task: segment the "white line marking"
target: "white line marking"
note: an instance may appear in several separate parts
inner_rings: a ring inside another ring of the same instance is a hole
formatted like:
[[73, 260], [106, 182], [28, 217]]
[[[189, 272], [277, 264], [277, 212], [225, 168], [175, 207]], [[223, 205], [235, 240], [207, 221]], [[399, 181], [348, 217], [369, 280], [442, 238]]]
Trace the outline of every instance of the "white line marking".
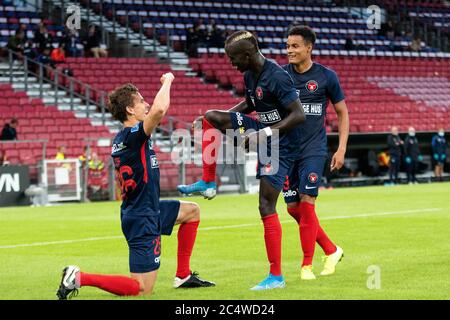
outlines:
[[[428, 208], [424, 209], [409, 210], [399, 211], [371, 213], [343, 216], [337, 216], [323, 217], [319, 219], [320, 221], [327, 220], [334, 220], [343, 219], [358, 218], [371, 217], [404, 214], [422, 213], [429, 212], [434, 212], [444, 210], [441, 208]], [[119, 236], [114, 236], [96, 237], [80, 239], [67, 240], [47, 242], [39, 242], [27, 244], [23, 244], [0, 246], [0, 249], [7, 249], [25, 247], [44, 246], [49, 245], [66, 244], [82, 242], [105, 240], [120, 239], [125, 236], [121, 235]], [[217, 226], [201, 228], [197, 229], [200, 231], [218, 230], [227, 229], [243, 228], [248, 227], [260, 226], [262, 223], [252, 223], [250, 224], [231, 225], [225, 226]], [[292, 220], [286, 220], [280, 222], [282, 223], [291, 223], [295, 221], [291, 219]]]

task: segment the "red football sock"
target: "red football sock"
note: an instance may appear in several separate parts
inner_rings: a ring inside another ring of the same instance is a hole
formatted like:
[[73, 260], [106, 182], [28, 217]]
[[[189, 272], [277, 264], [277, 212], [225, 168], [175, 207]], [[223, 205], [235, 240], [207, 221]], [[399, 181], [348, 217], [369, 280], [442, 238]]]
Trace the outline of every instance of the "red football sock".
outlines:
[[305, 202], [300, 202], [300, 205], [298, 206], [298, 210], [300, 217], [300, 236], [301, 244], [304, 256], [302, 266], [308, 265], [312, 265], [318, 228], [319, 226], [318, 219], [315, 212], [315, 205]]
[[321, 227], [319, 224], [316, 240], [317, 242], [321, 247], [326, 255], [329, 255], [336, 252], [337, 248], [335, 244], [329, 239], [327, 235]]
[[176, 276], [180, 278], [186, 278], [191, 273], [190, 266], [190, 259], [195, 241], [196, 238], [199, 221], [184, 223], [180, 225], [177, 236], [178, 238], [177, 269]]
[[109, 275], [91, 274], [80, 272], [80, 287], [89, 286], [96, 287], [105, 291], [121, 296], [135, 296], [139, 294], [140, 290], [140, 286], [139, 282], [135, 279], [129, 277], [117, 275]]
[[297, 207], [288, 207], [287, 210], [290, 215], [295, 219], [297, 223], [300, 223], [300, 215], [298, 211]]
[[[214, 182], [215, 180], [217, 163], [217, 159], [222, 139], [218, 138], [221, 137], [221, 133], [216, 129], [203, 117], [202, 132], [202, 153], [203, 171], [202, 180], [206, 182]], [[213, 131], [208, 131], [208, 133], [205, 137], [205, 132], [208, 130], [215, 130]]]
[[262, 218], [264, 226], [264, 236], [267, 255], [270, 265], [270, 273], [275, 276], [279, 276], [282, 274], [281, 269], [281, 251], [282, 233], [282, 229], [277, 212], [273, 214], [269, 215]]
[[[316, 241], [321, 247], [326, 255], [329, 255], [337, 251], [336, 245], [332, 242], [324, 231], [319, 224], [317, 234]], [[298, 210], [297, 207], [288, 207], [287, 210], [290, 215], [299, 223], [300, 221], [300, 215]]]

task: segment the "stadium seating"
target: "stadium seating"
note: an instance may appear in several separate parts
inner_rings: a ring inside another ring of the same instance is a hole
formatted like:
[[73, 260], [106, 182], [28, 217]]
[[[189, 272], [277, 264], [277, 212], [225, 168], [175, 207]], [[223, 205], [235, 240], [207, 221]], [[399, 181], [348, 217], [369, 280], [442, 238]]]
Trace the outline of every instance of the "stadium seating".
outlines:
[[[162, 34], [156, 34], [162, 42], [166, 36], [165, 29], [171, 30], [171, 39], [176, 43], [186, 41], [187, 28], [193, 25], [199, 18], [203, 19], [204, 24], [208, 24], [210, 20], [214, 19], [218, 27], [223, 30], [236, 30], [245, 28], [256, 33], [259, 39], [269, 49], [283, 49], [285, 45], [283, 41], [288, 27], [294, 22], [307, 24], [315, 30], [319, 39], [316, 45], [316, 50], [343, 50], [346, 38], [351, 34], [354, 43], [376, 51], [392, 51], [391, 41], [377, 34], [377, 30], [368, 29], [366, 20], [352, 15], [349, 7], [338, 7], [331, 3], [293, 3], [289, 1], [259, 1], [255, 3], [251, 1], [216, 1], [198, 0], [186, 2], [176, 1], [157, 1], [125, 0], [103, 1], [103, 6], [99, 5], [99, 0], [89, 2], [98, 14], [102, 8], [102, 12], [107, 18], [112, 18], [113, 6], [120, 22], [125, 26], [127, 16], [129, 25], [136, 29], [140, 18], [148, 35], [160, 32], [154, 29], [155, 25], [159, 26]], [[402, 47], [407, 47], [412, 39], [406, 35], [398, 39]], [[429, 52], [437, 52], [437, 49], [425, 46], [422, 51]], [[184, 45], [175, 45], [176, 48], [183, 49]], [[87, 5], [87, 0], [81, 0], [82, 4]]]
[[[433, 131], [442, 125], [449, 130], [448, 120], [450, 120], [450, 59], [423, 59], [356, 57], [321, 56], [314, 59], [335, 70], [339, 76], [344, 90], [351, 115], [351, 132], [387, 132], [392, 125], [398, 125], [401, 131], [406, 131], [409, 125], [415, 125], [419, 131]], [[223, 86], [233, 86], [237, 92], [242, 94], [244, 88], [242, 75], [232, 67], [225, 56], [220, 54], [204, 54], [199, 58], [190, 60], [191, 67], [210, 81], [216, 81]], [[330, 108], [327, 116], [328, 131], [337, 131], [337, 121], [336, 114]], [[283, 56], [267, 55], [275, 59], [281, 64], [287, 64], [287, 59]]]
[[0, 47], [4, 47], [7, 44], [9, 37], [14, 35], [20, 24], [24, 23], [27, 27], [27, 36], [31, 41], [34, 37], [34, 33], [37, 29], [40, 22], [43, 21], [53, 39], [55, 45], [63, 38], [64, 26], [55, 25], [50, 19], [41, 19], [41, 15], [32, 8], [14, 6], [10, 4], [4, 4], [4, 2], [0, 0]]
[[[25, 92], [15, 92], [10, 84], [0, 84], [0, 123], [2, 127], [14, 117], [19, 120], [18, 133], [19, 140], [48, 140], [46, 152], [46, 159], [54, 159], [58, 146], [66, 146], [66, 158], [77, 158], [82, 154], [85, 143], [84, 138], [91, 138], [110, 137], [110, 134], [106, 126], [92, 126], [87, 118], [81, 119], [76, 118], [73, 112], [67, 111], [59, 111], [55, 106], [45, 106], [41, 99], [30, 99]], [[25, 143], [1, 144], [0, 147], [6, 150], [9, 161], [13, 164], [17, 163], [22, 164], [35, 165], [42, 159], [43, 155], [42, 143], [36, 142]], [[110, 148], [100, 147], [93, 146], [93, 150], [104, 160], [109, 156]]]
[[428, 24], [441, 29], [441, 30], [450, 34], [449, 6], [448, 2], [440, 0], [425, 1], [385, 0], [375, 1], [380, 3], [383, 7], [388, 8], [392, 11], [405, 12], [412, 18], [416, 18]]
[[[139, 89], [144, 98], [153, 99], [160, 86], [159, 78], [165, 72], [171, 71], [170, 66], [166, 64], [159, 64], [156, 59], [150, 58], [107, 58], [103, 59], [81, 58], [69, 58], [66, 63], [59, 66], [59, 68], [64, 68], [69, 67], [74, 71], [74, 75], [77, 79], [90, 85], [99, 90], [110, 91], [122, 84], [130, 82], [136, 85]], [[212, 84], [203, 84], [199, 78], [185, 76], [184, 72], [175, 71], [174, 74], [176, 78], [172, 88], [172, 93], [171, 107], [169, 111], [168, 116], [176, 117], [175, 127], [185, 128], [195, 117], [203, 114], [209, 109], [222, 109], [229, 108], [241, 101], [227, 92], [217, 90], [216, 85]], [[167, 124], [168, 117], [166, 117], [162, 124]], [[153, 101], [148, 100], [149, 104]]]

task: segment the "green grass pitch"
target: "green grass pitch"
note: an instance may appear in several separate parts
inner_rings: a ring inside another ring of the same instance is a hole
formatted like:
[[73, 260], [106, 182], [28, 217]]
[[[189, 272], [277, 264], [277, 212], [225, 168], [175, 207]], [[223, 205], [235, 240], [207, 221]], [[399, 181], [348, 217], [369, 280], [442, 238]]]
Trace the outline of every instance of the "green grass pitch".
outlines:
[[[198, 202], [203, 213], [191, 265], [203, 277], [217, 282], [217, 287], [175, 291], [172, 286], [176, 265], [176, 234], [163, 238], [161, 265], [154, 293], [149, 299], [220, 299], [291, 299], [450, 299], [450, 183], [405, 186], [346, 188], [322, 191], [317, 204], [317, 212], [323, 228], [335, 242], [344, 249], [345, 257], [338, 265], [335, 275], [324, 277], [319, 276], [322, 266], [322, 249], [317, 246], [314, 261], [315, 281], [301, 281], [299, 275], [301, 256], [298, 227], [286, 212], [283, 200], [279, 198], [278, 209], [283, 228], [283, 270], [287, 284], [286, 288], [269, 291], [253, 292], [248, 290], [266, 276], [268, 267], [263, 239], [263, 229], [257, 209], [257, 195], [220, 195], [212, 201], [195, 198], [185, 199]], [[0, 208], [0, 299], [55, 299], [62, 268], [69, 264], [77, 264], [86, 272], [128, 275], [128, 250], [120, 229], [119, 202], [75, 204], [41, 208]], [[83, 287], [76, 299], [132, 299], [114, 296], [95, 288]], [[379, 269], [380, 288], [369, 289], [367, 284], [374, 275], [367, 272], [371, 265]], [[137, 297], [144, 300], [150, 297]]]

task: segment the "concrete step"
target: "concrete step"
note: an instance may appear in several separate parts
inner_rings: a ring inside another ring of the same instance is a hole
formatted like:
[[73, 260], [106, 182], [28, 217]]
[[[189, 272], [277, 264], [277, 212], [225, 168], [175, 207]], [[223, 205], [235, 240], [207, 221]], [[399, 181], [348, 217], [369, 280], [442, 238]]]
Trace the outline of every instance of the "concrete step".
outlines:
[[[87, 109], [86, 105], [74, 104], [73, 106], [73, 110], [71, 111], [80, 112], [84, 112], [85, 118]], [[58, 109], [62, 111], [70, 111], [71, 109], [71, 105], [66, 103], [60, 104], [58, 102]], [[97, 110], [96, 106], [94, 105], [90, 105], [89, 108], [90, 115]]]
[[[14, 76], [13, 79], [13, 83], [21, 83], [25, 82], [25, 76], [24, 78], [22, 73], [22, 76]], [[36, 78], [32, 77], [28, 77], [27, 80], [28, 83], [36, 83], [38, 82]], [[9, 83], [9, 77], [7, 77], [8, 81]]]
[[[25, 83], [13, 83], [12, 86], [15, 89], [21, 90], [25, 90]], [[40, 86], [37, 82], [36, 84], [28, 84], [28, 89], [35, 89], [39, 90]], [[48, 90], [52, 88], [52, 86], [51, 85], [47, 83], [43, 83], [42, 86], [43, 89]]]
[[[44, 104], [54, 105], [56, 102], [55, 98], [50, 96], [44, 96], [43, 100], [44, 102]], [[61, 102], [61, 104], [69, 104], [70, 102], [70, 98], [58, 98], [58, 106]], [[81, 104], [81, 99], [77, 98], [74, 98], [74, 103]]]
[[[38, 90], [28, 90], [27, 93], [28, 96], [33, 97], [39, 97], [40, 95], [40, 91]], [[43, 92], [43, 97], [54, 97], [56, 96], [54, 91], [47, 91], [47, 90]], [[58, 90], [57, 93], [58, 98], [66, 97], [66, 92], [64, 91]]]

